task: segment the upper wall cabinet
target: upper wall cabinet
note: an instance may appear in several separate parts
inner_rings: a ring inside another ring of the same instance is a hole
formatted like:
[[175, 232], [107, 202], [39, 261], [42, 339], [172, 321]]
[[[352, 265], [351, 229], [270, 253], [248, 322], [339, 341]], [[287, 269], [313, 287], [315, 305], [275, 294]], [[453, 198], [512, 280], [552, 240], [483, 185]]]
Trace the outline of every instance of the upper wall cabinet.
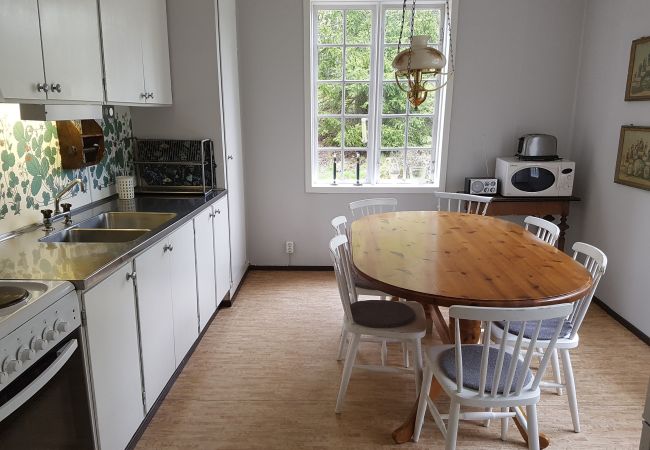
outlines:
[[165, 0], [100, 0], [106, 84], [106, 99], [107, 103], [154, 104], [171, 104], [172, 100], [166, 8]]
[[95, 0], [0, 0], [0, 59], [3, 67], [0, 71], [0, 97], [8, 101], [46, 101], [101, 102], [103, 98], [101, 55], [97, 6]]

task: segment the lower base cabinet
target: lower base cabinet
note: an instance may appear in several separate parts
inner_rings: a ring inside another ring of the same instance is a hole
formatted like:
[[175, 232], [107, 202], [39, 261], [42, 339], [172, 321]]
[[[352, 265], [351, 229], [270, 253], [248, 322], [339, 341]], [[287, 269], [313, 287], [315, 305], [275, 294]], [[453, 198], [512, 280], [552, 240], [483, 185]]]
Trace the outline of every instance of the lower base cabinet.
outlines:
[[91, 373], [99, 441], [102, 449], [124, 449], [144, 418], [141, 373], [135, 296], [133, 282], [131, 277], [132, 267], [130, 263], [118, 270], [100, 284], [83, 293], [83, 306], [85, 313], [87, 343]]

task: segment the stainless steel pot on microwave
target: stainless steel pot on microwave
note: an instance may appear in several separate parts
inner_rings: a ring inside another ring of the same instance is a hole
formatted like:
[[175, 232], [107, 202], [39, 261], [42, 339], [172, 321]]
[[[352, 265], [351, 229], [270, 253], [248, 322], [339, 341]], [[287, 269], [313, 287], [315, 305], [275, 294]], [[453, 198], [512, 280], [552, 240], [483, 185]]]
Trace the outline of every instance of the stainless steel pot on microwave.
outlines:
[[519, 138], [517, 155], [520, 159], [527, 160], [553, 160], [558, 159], [557, 154], [557, 140], [555, 136], [544, 134], [527, 134]]

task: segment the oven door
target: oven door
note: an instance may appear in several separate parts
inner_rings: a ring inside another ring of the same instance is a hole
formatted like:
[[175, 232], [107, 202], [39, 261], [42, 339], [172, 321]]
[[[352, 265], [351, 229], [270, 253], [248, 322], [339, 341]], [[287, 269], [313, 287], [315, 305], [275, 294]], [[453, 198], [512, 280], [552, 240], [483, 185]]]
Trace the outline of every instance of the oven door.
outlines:
[[80, 334], [78, 328], [46, 354], [6, 388], [0, 392], [0, 447], [4, 450], [17, 449], [94, 449], [92, 425], [82, 352], [80, 346]]
[[509, 195], [522, 196], [558, 196], [558, 177], [557, 170], [541, 166], [528, 166], [524, 167], [511, 168], [509, 184]]

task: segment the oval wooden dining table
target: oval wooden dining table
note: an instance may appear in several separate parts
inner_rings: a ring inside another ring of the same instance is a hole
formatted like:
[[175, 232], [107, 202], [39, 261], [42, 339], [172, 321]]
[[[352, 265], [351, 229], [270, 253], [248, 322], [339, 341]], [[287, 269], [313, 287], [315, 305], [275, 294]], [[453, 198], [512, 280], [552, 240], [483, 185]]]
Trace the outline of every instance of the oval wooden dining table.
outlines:
[[[439, 306], [463, 305], [505, 307], [523, 307], [547, 305], [577, 301], [585, 295], [591, 286], [591, 277], [584, 267], [564, 253], [539, 239], [519, 225], [493, 217], [453, 212], [419, 211], [406, 211], [369, 215], [352, 222], [350, 236], [354, 269], [362, 276], [377, 284], [379, 289], [396, 297], [418, 301], [424, 305], [443, 343], [452, 343], [453, 323], [448, 325], [440, 311]], [[417, 405], [416, 401], [406, 422], [393, 432], [393, 438], [398, 444], [410, 441], [413, 433]], [[465, 343], [477, 343], [480, 336], [480, 322], [460, 321], [461, 340]], [[443, 391], [434, 379], [429, 395], [433, 400]], [[515, 418], [515, 422], [524, 440], [528, 439], [525, 426]], [[548, 438], [540, 433], [540, 448], [548, 446]]]

